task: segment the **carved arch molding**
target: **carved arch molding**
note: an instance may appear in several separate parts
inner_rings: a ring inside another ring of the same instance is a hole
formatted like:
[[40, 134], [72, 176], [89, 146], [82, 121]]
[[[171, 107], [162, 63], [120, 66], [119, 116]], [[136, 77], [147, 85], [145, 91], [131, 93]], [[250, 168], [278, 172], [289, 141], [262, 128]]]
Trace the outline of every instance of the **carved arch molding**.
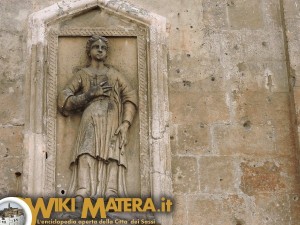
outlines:
[[[72, 51], [68, 50], [66, 55], [62, 55], [60, 50], [68, 45], [68, 40], [74, 39], [76, 43], [82, 43], [90, 36], [96, 34], [104, 36], [123, 47], [123, 51], [133, 46], [135, 50], [131, 52], [135, 57], [131, 66], [136, 70], [136, 76], [132, 78], [138, 88], [139, 102], [139, 115], [135, 126], [138, 139], [135, 143], [138, 147], [139, 173], [139, 196], [150, 196], [158, 200], [162, 196], [171, 196], [172, 192], [168, 119], [167, 57], [166, 38], [166, 19], [160, 16], [123, 1], [91, 0], [71, 0], [60, 2], [35, 13], [30, 16], [28, 34], [28, 64], [26, 82], [26, 117], [24, 150], [25, 156], [23, 174], [23, 195], [32, 196], [59, 196], [61, 184], [58, 184], [58, 177], [62, 174], [58, 169], [64, 155], [60, 152], [66, 150], [60, 146], [59, 137], [61, 140], [60, 121], [56, 101], [61, 81], [63, 62], [75, 60], [79, 57], [72, 57]], [[165, 224], [170, 224], [171, 219], [161, 220]], [[127, 64], [121, 58], [121, 64]], [[115, 56], [119, 52], [116, 47]], [[75, 45], [69, 44], [70, 49]]]

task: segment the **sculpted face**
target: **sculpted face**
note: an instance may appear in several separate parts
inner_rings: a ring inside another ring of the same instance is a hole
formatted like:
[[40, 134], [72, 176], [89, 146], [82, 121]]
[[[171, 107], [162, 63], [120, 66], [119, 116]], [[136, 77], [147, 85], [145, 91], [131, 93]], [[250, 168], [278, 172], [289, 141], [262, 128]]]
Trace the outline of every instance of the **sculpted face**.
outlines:
[[99, 40], [96, 41], [91, 45], [90, 56], [92, 60], [100, 61], [104, 61], [106, 59], [107, 53], [107, 47], [106, 43], [99, 39]]

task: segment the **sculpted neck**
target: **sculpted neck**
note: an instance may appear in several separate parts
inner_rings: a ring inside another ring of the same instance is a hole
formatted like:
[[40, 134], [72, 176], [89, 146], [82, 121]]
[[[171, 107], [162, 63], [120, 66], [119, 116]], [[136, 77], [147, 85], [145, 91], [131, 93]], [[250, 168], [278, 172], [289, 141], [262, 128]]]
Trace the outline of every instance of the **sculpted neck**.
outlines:
[[100, 70], [105, 68], [104, 61], [100, 61], [92, 60], [91, 63], [90, 67], [94, 69]]

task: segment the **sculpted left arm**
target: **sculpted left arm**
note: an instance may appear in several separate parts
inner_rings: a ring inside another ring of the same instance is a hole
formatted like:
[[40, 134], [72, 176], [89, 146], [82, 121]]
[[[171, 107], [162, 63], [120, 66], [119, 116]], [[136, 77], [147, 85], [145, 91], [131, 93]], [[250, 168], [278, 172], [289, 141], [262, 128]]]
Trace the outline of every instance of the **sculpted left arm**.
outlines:
[[116, 131], [116, 134], [120, 133], [121, 137], [121, 141], [120, 148], [127, 144], [127, 134], [128, 130], [132, 123], [138, 107], [137, 94], [136, 90], [134, 90], [128, 81], [122, 76], [120, 76], [119, 81], [120, 85], [120, 89], [121, 99], [123, 106], [123, 113], [122, 122], [121, 124]]
[[128, 141], [127, 140], [127, 133], [129, 128], [132, 123], [134, 116], [136, 112], [136, 107], [131, 102], [127, 102], [124, 104], [124, 108], [123, 119], [122, 123], [118, 128], [115, 133], [116, 134], [120, 133], [121, 137], [121, 141], [120, 148], [121, 148], [126, 145]]

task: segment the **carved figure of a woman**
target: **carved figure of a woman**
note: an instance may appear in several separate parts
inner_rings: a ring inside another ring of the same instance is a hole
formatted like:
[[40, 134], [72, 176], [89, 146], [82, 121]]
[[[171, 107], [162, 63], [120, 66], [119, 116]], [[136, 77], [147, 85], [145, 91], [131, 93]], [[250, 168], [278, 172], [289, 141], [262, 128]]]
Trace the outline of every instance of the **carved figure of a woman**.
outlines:
[[73, 76], [71, 80], [58, 95], [58, 109], [65, 117], [79, 110], [83, 111], [77, 137], [74, 146], [71, 164], [72, 174], [71, 182], [69, 187], [68, 194], [80, 197], [126, 197], [125, 171], [127, 167], [127, 163], [125, 153], [125, 146], [127, 142], [127, 132], [134, 118], [138, 104], [136, 91], [130, 85], [125, 76], [112, 67], [105, 64], [104, 62], [107, 56], [108, 47], [108, 43], [107, 39], [101, 36], [93, 35], [87, 42], [86, 52], [90, 60], [90, 65], [80, 70]]

